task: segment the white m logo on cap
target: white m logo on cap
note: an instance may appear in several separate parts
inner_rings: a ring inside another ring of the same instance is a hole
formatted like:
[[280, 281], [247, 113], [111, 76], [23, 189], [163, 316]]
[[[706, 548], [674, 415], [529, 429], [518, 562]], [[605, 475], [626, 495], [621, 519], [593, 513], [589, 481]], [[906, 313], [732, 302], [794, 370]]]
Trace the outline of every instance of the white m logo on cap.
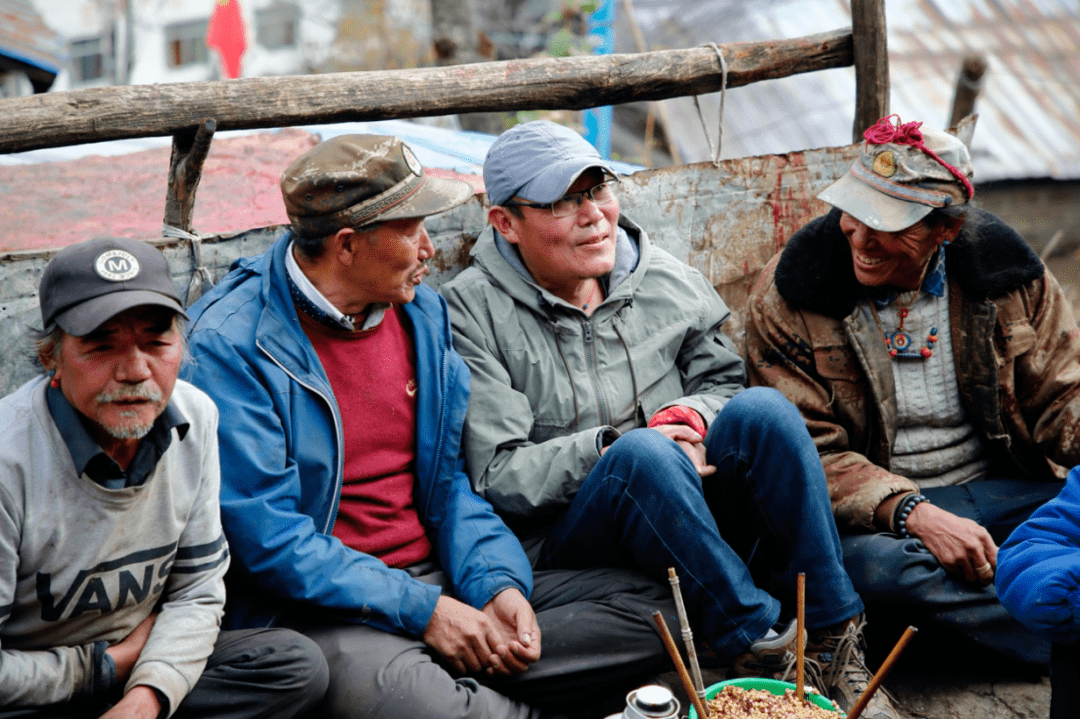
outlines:
[[115, 249], [100, 254], [95, 261], [95, 270], [100, 277], [107, 280], [119, 282], [129, 280], [137, 276], [140, 268], [137, 259], [126, 251]]

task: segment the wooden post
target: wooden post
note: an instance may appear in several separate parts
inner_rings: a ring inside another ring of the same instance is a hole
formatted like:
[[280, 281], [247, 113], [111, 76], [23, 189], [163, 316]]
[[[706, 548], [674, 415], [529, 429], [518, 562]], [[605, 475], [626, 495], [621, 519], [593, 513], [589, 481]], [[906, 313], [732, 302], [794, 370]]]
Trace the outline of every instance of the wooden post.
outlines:
[[208, 154], [212, 138], [216, 130], [216, 122], [212, 117], [204, 120], [197, 128], [177, 132], [173, 137], [173, 141], [164, 219], [164, 224], [190, 233], [192, 229], [192, 218], [196, 193], [201, 176], [203, 165]]
[[851, 0], [853, 49], [856, 83], [856, 104], [853, 128], [853, 142], [862, 142], [863, 132], [880, 118], [889, 114], [889, 73], [887, 49], [887, 39], [884, 0]]
[[[0, 153], [126, 138], [172, 135], [213, 116], [220, 130], [243, 129], [495, 111], [578, 109], [719, 91], [722, 74], [711, 46], [644, 53], [515, 60], [432, 68], [239, 79], [218, 81], [89, 88], [0, 100]], [[722, 46], [728, 66], [728, 87], [852, 64], [852, 35], [845, 29], [808, 37]]]
[[953, 127], [974, 111], [975, 102], [982, 86], [982, 79], [987, 67], [987, 60], [984, 54], [973, 54], [965, 57], [962, 62], [960, 74], [957, 81], [948, 127]]
[[[671, 135], [671, 125], [666, 106], [660, 101], [656, 101], [649, 104], [644, 142], [645, 146], [646, 165], [652, 167], [651, 161], [654, 124], [654, 117], [658, 114], [668, 147], [668, 152], [674, 164], [682, 164], [681, 156], [676, 143]], [[647, 52], [648, 48], [646, 41], [635, 16], [632, 0], [623, 0], [623, 5], [628, 19], [638, 52]]]
[[[431, 0], [433, 39], [433, 48], [437, 65], [442, 67], [481, 62], [492, 58], [495, 48], [484, 32], [476, 27], [473, 19], [479, 15], [471, 0]], [[469, 113], [458, 116], [462, 130], [498, 134], [505, 129], [501, 113]]]

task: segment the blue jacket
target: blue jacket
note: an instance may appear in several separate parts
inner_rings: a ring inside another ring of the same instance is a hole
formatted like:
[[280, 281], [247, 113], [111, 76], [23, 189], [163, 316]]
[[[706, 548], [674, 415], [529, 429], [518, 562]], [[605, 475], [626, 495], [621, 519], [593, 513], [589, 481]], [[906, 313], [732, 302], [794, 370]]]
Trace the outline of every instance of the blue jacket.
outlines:
[[996, 580], [1000, 601], [1012, 615], [1033, 632], [1057, 642], [1074, 642], [1080, 640], [1080, 467], [1071, 470], [1059, 495], [1039, 508], [1013, 532], [999, 550]]
[[[341, 414], [320, 361], [302, 329], [287, 287], [285, 256], [290, 241], [288, 233], [262, 255], [237, 261], [227, 276], [188, 310], [190, 359], [181, 375], [208, 393], [220, 408], [219, 442], [222, 471], [221, 514], [234, 561], [227, 582], [226, 628], [268, 626], [288, 611], [300, 619], [355, 622], [414, 637], [422, 636], [434, 610], [441, 588], [417, 580], [370, 555], [348, 548], [331, 535], [339, 504], [343, 466]], [[469, 371], [452, 347], [445, 301], [430, 288], [419, 286], [414, 301], [405, 307], [416, 346], [418, 387], [415, 503], [438, 558], [459, 600], [479, 609], [504, 588], [517, 587], [528, 598], [532, 587], [531, 569], [520, 545], [487, 503], [473, 492], [463, 468], [460, 444], [468, 397]]]

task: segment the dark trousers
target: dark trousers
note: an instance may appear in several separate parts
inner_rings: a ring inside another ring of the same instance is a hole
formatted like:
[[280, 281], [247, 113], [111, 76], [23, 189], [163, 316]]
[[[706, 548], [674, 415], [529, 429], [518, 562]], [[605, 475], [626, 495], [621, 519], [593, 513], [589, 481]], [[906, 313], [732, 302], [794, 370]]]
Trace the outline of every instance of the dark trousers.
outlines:
[[[221, 631], [203, 674], [172, 717], [179, 719], [287, 719], [301, 716], [318, 705], [326, 689], [328, 678], [326, 663], [318, 647], [308, 639], [294, 632], [280, 629]], [[121, 687], [107, 700], [76, 700], [65, 704], [19, 709], [0, 709], [0, 719], [96, 719], [123, 696]]]
[[[845, 567], [858, 592], [871, 606], [875, 603], [904, 604], [906, 610], [957, 630], [977, 643], [1009, 657], [1045, 667], [1050, 661], [1050, 643], [1032, 634], [1008, 614], [999, 601], [994, 584], [982, 587], [949, 577], [936, 559], [918, 539], [901, 537], [891, 533], [842, 536]], [[1036, 482], [1003, 478], [990, 478], [955, 486], [926, 489], [922, 492], [932, 503], [957, 515], [971, 519], [987, 529], [999, 547], [1014, 529], [1037, 508], [1058, 494], [1062, 486], [1060, 482]]]
[[1075, 643], [1069, 644], [1053, 643], [1051, 651], [1051, 681], [1052, 693], [1050, 711], [1050, 719], [1074, 719], [1080, 716], [1080, 644]]
[[[565, 710], [568, 716], [604, 697], [617, 697], [619, 707], [626, 692], [671, 666], [650, 614], [660, 609], [673, 628], [676, 614], [669, 589], [636, 572], [618, 569], [537, 571], [530, 599], [541, 631], [542, 657], [524, 673], [510, 678], [455, 675], [438, 654], [422, 641], [361, 625], [338, 623], [319, 624], [312, 615], [289, 624], [322, 647], [330, 668], [330, 683], [322, 713], [327, 719], [398, 719], [406, 716], [429, 719], [537, 719]], [[406, 570], [418, 579], [450, 589], [444, 573], [432, 562], [423, 562]], [[585, 716], [602, 716], [603, 711], [585, 711]]]

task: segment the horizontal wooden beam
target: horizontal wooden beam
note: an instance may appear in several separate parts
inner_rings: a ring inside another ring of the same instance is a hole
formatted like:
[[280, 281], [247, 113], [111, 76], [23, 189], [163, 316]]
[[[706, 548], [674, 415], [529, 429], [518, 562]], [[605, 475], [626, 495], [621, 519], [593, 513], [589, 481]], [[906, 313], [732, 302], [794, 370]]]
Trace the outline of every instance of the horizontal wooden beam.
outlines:
[[[124, 138], [171, 135], [197, 126], [204, 118], [215, 117], [218, 131], [482, 112], [546, 109], [577, 109], [714, 92], [720, 90], [721, 70], [714, 49], [706, 47], [616, 55], [529, 59], [404, 70], [356, 72], [149, 85], [99, 87], [0, 100], [0, 154]], [[720, 46], [728, 66], [728, 87], [818, 70], [853, 65], [852, 35], [847, 29], [800, 38]]]

